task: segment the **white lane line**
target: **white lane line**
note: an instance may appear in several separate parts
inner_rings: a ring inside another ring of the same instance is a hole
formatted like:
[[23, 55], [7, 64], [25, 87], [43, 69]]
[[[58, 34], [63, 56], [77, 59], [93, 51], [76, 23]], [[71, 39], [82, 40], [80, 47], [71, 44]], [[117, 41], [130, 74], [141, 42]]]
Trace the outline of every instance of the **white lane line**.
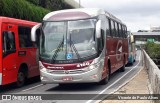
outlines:
[[112, 92], [108, 94], [112, 94], [118, 90], [124, 85], [126, 84], [133, 79], [141, 72], [144, 67], [141, 67], [141, 68], [133, 77], [129, 79], [120, 86], [115, 90]]
[[[135, 74], [137, 75], [135, 75], [131, 78], [121, 85], [116, 89], [112, 92], [111, 92], [107, 94], [112, 94], [116, 92], [118, 90], [125, 85], [130, 81], [136, 77], [142, 70], [144, 67], [143, 67]], [[102, 100], [97, 100], [95, 103], [99, 103], [104, 100], [103, 99], [105, 99], [105, 97], [102, 98]]]
[[35, 88], [42, 86], [44, 84], [40, 84], [35, 86], [34, 86], [30, 88], [22, 90], [23, 92], [28, 91]]
[[124, 77], [135, 68], [138, 66], [141, 60], [140, 61], [141, 53], [140, 51], [139, 61], [137, 65], [136, 65], [127, 72], [120, 78], [118, 79], [110, 85], [108, 86], [106, 87], [108, 88], [106, 88], [99, 93], [94, 97], [86, 102], [86, 103], [90, 103], [95, 99], [101, 94], [102, 94], [108, 89], [112, 86], [114, 85], [120, 80]]

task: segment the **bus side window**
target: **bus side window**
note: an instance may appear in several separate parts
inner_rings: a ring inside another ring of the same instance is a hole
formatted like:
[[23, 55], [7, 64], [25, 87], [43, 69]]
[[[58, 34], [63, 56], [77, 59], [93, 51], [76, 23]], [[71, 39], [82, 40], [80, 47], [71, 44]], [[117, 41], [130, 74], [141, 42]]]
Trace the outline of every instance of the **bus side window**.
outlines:
[[36, 41], [35, 44], [36, 42], [36, 47], [40, 47], [40, 39], [41, 33], [41, 29], [39, 29], [41, 28], [37, 29], [36, 34]]
[[114, 22], [115, 28], [115, 34], [117, 38], [118, 36], [118, 29], [117, 24], [118, 23]]
[[119, 35], [122, 39], [122, 31], [121, 24], [118, 24], [119, 31]]
[[121, 36], [119, 30], [119, 23], [116, 23], [117, 27], [117, 32], [119, 39]]
[[106, 20], [106, 25], [105, 23], [106, 27], [106, 36], [111, 36], [110, 29], [109, 19], [107, 17]]
[[[99, 46], [99, 53], [102, 52], [103, 48], [104, 48], [104, 44], [105, 32], [103, 27], [102, 25], [101, 32], [101, 36], [98, 40]], [[102, 24], [103, 26], [103, 21]]]
[[31, 40], [31, 36], [30, 38], [31, 34], [30, 35], [31, 31], [31, 28], [30, 27], [20, 26], [18, 27], [18, 31], [19, 35], [18, 33], [19, 37], [19, 44], [20, 48], [23, 48], [34, 47], [34, 46]]
[[110, 18], [109, 20], [109, 28], [110, 36], [112, 37], [113, 36], [112, 33], [111, 22]]
[[9, 31], [4, 31], [3, 34], [3, 56], [6, 55], [13, 53], [16, 51], [15, 40], [15, 36], [13, 32]]
[[127, 30], [125, 26], [123, 26], [123, 38], [127, 38]]
[[125, 38], [127, 38], [127, 27], [125, 25]]
[[111, 20], [111, 33], [113, 37], [116, 37], [115, 32], [114, 22]]
[[122, 37], [125, 38], [125, 32], [123, 24], [122, 27]]

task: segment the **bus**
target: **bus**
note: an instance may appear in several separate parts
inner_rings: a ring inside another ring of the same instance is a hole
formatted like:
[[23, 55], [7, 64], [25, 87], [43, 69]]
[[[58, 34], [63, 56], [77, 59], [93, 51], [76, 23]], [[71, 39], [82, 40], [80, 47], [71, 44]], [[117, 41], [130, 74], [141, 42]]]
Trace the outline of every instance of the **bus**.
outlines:
[[94, 8], [80, 8], [78, 9], [70, 9], [51, 12], [43, 18], [43, 22], [38, 24], [32, 28], [31, 33], [31, 38], [33, 42], [39, 41], [39, 64], [40, 74], [41, 80], [43, 84], [56, 83], [61, 85], [69, 83], [88, 83], [92, 82], [96, 83], [105, 84], [107, 83], [111, 74], [118, 70], [125, 71], [125, 66], [128, 61], [128, 48], [127, 29], [126, 25], [117, 18], [111, 14], [102, 9]]
[[128, 38], [129, 42], [129, 46], [128, 44], [129, 48], [129, 51], [128, 64], [134, 65], [133, 64], [136, 60], [136, 48], [133, 34], [132, 33], [128, 31], [128, 36], [129, 40]]
[[31, 41], [31, 28], [37, 24], [36, 22], [27, 21], [23, 20], [5, 17], [0, 17], [0, 39], [1, 37], [0, 43], [1, 47], [0, 52], [0, 85], [4, 85], [16, 82], [16, 85], [19, 87], [23, 86], [25, 82], [26, 79], [32, 77], [37, 76], [40, 74], [39, 69], [39, 64], [36, 54], [38, 57], [36, 45]]

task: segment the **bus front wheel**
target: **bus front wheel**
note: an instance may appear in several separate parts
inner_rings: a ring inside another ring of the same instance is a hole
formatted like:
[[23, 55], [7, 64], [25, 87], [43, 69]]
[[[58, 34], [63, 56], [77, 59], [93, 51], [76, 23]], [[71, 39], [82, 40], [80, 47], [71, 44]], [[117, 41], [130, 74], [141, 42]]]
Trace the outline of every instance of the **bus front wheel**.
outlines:
[[110, 78], [111, 72], [111, 68], [110, 70], [111, 66], [109, 61], [108, 66], [108, 71], [107, 75], [104, 79], [99, 82], [100, 85], [104, 85], [107, 84]]
[[106, 85], [108, 83], [109, 79], [109, 73], [104, 79], [99, 82], [100, 85]]

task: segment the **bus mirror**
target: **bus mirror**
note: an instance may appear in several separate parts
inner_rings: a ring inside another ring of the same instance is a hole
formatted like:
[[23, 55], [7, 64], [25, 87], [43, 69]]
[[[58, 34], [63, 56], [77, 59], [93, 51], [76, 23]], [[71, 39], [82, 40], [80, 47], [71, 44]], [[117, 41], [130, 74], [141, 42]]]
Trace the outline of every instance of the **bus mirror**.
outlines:
[[101, 37], [101, 25], [102, 21], [100, 19], [96, 24], [96, 37], [99, 38]]
[[40, 23], [36, 25], [31, 29], [31, 39], [34, 43], [36, 40], [36, 33], [37, 29], [41, 26], [41, 23]]

